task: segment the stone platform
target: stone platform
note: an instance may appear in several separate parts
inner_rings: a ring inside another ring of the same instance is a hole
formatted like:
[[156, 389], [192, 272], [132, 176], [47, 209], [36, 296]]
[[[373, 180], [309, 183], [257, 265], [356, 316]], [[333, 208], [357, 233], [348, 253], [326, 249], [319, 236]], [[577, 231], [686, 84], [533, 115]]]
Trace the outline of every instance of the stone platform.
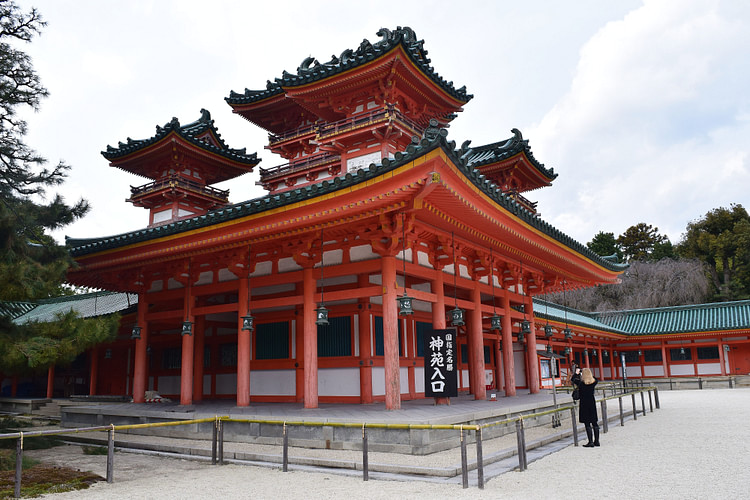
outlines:
[[[432, 399], [402, 401], [402, 409], [388, 411], [383, 404], [360, 405], [350, 404], [321, 404], [315, 409], [305, 409], [301, 403], [253, 403], [248, 407], [236, 407], [233, 401], [208, 401], [186, 406], [171, 402], [137, 404], [131, 403], [103, 403], [81, 404], [62, 408], [62, 427], [71, 427], [156, 423], [226, 416], [238, 419], [261, 420], [265, 423], [224, 422], [224, 441], [266, 444], [282, 444], [282, 426], [267, 421], [320, 423], [470, 425], [504, 420], [518, 415], [545, 411], [553, 408], [553, 394], [544, 391], [536, 394], [521, 392], [512, 397], [504, 397], [502, 392], [497, 393], [497, 400], [474, 400], [472, 395], [464, 394], [451, 399], [451, 405], [435, 405]], [[460, 434], [453, 430], [417, 429], [367, 429], [370, 450], [418, 455], [424, 455], [460, 446]], [[341, 449], [362, 449], [362, 428], [348, 428], [314, 425], [306, 426], [288, 425], [289, 445], [299, 447]], [[187, 425], [118, 431], [167, 437], [210, 440], [213, 433], [213, 422]], [[515, 424], [492, 427], [483, 431], [483, 438], [488, 439], [515, 431]], [[549, 423], [552, 416], [547, 415], [537, 421], [527, 420], [524, 425], [531, 426]], [[557, 393], [558, 405], [564, 406], [572, 401], [567, 393]], [[473, 432], [466, 432], [466, 439], [474, 441]], [[569, 419], [569, 412], [564, 412], [561, 417]]]

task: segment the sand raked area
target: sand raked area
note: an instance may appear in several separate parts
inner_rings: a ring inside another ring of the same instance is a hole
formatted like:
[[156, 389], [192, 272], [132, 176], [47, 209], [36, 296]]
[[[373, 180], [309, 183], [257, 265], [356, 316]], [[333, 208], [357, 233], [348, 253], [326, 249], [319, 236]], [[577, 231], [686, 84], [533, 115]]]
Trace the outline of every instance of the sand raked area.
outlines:
[[[360, 471], [350, 475], [294, 470], [284, 473], [280, 469], [242, 465], [213, 466], [207, 463], [122, 452], [115, 454], [115, 483], [99, 482], [87, 490], [49, 495], [43, 498], [66, 499], [209, 499], [213, 498], [236, 499], [411, 498], [549, 498], [562, 499], [588, 497], [608, 498], [691, 499], [748, 498], [750, 484], [750, 388], [659, 392], [661, 409], [624, 423], [610, 422], [609, 432], [601, 437], [602, 446], [598, 448], [567, 447], [531, 463], [525, 472], [511, 471], [489, 479], [483, 491], [474, 486], [464, 490], [461, 485], [411, 480], [362, 479]], [[65, 446], [27, 454], [44, 453], [39, 458], [106, 475], [106, 457], [83, 455], [79, 446]], [[434, 466], [460, 465], [460, 454], [455, 451], [423, 457], [370, 455], [370, 463], [430, 463]], [[330, 450], [295, 450], [291, 454], [307, 454], [361, 462], [361, 452], [338, 452], [332, 457]], [[513, 445], [515, 434], [487, 442], [485, 457], [497, 449]], [[527, 435], [527, 442], [550, 430], [539, 428]], [[608, 406], [609, 416], [616, 415], [615, 401]]]

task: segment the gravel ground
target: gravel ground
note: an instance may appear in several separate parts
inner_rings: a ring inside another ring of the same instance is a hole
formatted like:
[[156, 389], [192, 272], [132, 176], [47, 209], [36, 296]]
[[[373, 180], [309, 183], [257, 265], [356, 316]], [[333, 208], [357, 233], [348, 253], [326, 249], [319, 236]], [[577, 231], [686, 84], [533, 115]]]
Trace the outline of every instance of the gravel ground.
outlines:
[[[750, 489], [750, 427], [746, 420], [750, 412], [750, 389], [717, 389], [700, 391], [660, 391], [661, 409], [635, 420], [627, 420], [624, 427], [611, 423], [607, 434], [602, 435], [600, 448], [569, 447], [529, 464], [528, 471], [506, 473], [489, 480], [483, 492], [474, 486], [465, 490], [459, 485], [430, 483], [418, 480], [405, 481], [361, 480], [361, 474], [353, 477], [322, 472], [289, 471], [241, 465], [212, 466], [206, 463], [117, 452], [114, 484], [98, 483], [87, 490], [49, 495], [44, 498], [120, 499], [127, 498], [150, 499], [261, 498], [432, 498], [550, 498], [563, 499], [580, 497], [669, 499], [744, 498]], [[29, 453], [38, 454], [46, 460], [106, 475], [106, 456], [84, 456], [76, 445]], [[406, 457], [395, 455], [389, 463], [401, 463], [405, 458], [412, 465], [435, 464], [436, 457]], [[516, 436], [505, 437], [511, 444], [496, 440], [486, 442], [485, 457], [493, 450], [513, 445]], [[342, 452], [334, 457], [329, 450], [317, 450], [326, 457], [337, 459], [351, 455], [352, 461], [362, 461], [360, 452]], [[459, 463], [460, 453], [440, 454], [439, 460], [453, 466]], [[388, 463], [386, 454], [379, 454], [370, 461]], [[542, 434], [551, 430], [538, 429], [532, 432]]]

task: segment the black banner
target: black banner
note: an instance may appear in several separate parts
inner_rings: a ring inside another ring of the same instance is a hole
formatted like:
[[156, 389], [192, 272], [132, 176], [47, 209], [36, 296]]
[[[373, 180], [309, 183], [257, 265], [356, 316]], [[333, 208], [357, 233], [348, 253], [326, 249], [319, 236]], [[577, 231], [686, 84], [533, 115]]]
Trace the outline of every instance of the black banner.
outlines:
[[434, 330], [429, 334], [425, 336], [424, 356], [425, 392], [425, 397], [457, 397], [457, 352], [456, 333], [454, 329], [446, 329], [444, 330]]

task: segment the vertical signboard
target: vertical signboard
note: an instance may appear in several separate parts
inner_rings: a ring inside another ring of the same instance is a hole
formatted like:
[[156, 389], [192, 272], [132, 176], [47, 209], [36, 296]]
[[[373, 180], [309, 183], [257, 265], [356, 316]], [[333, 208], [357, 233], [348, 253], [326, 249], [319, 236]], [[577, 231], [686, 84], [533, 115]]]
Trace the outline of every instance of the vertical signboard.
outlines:
[[456, 357], [457, 349], [455, 329], [444, 329], [442, 330], [434, 330], [425, 337], [424, 358], [425, 392], [425, 397], [457, 397], [457, 368]]

